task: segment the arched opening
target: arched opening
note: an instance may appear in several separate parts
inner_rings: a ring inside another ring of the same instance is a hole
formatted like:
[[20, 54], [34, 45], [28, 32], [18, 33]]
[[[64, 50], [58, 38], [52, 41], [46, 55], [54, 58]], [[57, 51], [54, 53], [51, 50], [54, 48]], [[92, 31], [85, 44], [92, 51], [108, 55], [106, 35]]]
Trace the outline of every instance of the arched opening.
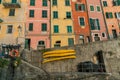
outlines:
[[45, 47], [45, 42], [43, 41], [39, 41], [38, 44], [37, 48], [40, 49], [44, 49]]

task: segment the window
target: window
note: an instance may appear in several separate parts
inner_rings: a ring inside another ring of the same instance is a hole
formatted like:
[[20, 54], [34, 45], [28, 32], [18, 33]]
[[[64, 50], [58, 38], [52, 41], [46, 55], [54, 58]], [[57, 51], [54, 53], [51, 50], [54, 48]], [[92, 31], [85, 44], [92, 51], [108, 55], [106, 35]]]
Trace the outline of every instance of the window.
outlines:
[[10, 34], [12, 33], [13, 26], [12, 25], [8, 25], [7, 29], [7, 33]]
[[30, 0], [30, 6], [35, 6], [35, 0]]
[[33, 31], [33, 23], [29, 23], [29, 31]]
[[120, 6], [120, 0], [113, 0], [113, 6]]
[[47, 10], [42, 10], [42, 18], [47, 18]]
[[58, 25], [54, 25], [54, 33], [59, 33], [59, 26]]
[[2, 1], [3, 0], [0, 0], [0, 5]]
[[113, 13], [115, 14], [115, 18], [120, 19], [120, 12], [115, 12], [117, 13]]
[[80, 25], [81, 26], [85, 26], [85, 22], [83, 17], [81, 17], [80, 19], [79, 17]]
[[17, 0], [12, 0], [12, 3], [17, 3]]
[[66, 12], [66, 18], [71, 18], [71, 12]]
[[90, 11], [94, 11], [94, 6], [91, 5], [90, 7]]
[[107, 1], [103, 1], [103, 6], [106, 7], [107, 7]]
[[34, 17], [34, 10], [30, 10], [29, 13], [29, 17]]
[[46, 23], [42, 23], [42, 31], [47, 31], [47, 24]]
[[112, 12], [106, 12], [106, 18], [113, 18], [113, 16]]
[[68, 33], [72, 33], [72, 26], [67, 26], [67, 31]]
[[105, 33], [102, 33], [102, 37], [105, 37]]
[[44, 41], [40, 41], [39, 40], [38, 45], [43, 46], [45, 45], [45, 42]]
[[54, 45], [55, 49], [56, 48], [61, 46], [61, 41], [56, 41], [56, 43]]
[[58, 11], [53, 11], [53, 18], [58, 18]]
[[94, 19], [90, 18], [90, 24], [91, 30], [100, 30], [100, 28], [99, 19]]
[[97, 6], [97, 11], [100, 12], [101, 10], [100, 11], [100, 6]]
[[42, 0], [42, 6], [47, 6], [47, 0]]
[[55, 6], [57, 5], [57, 0], [52, 0], [52, 5]]
[[14, 16], [15, 14], [15, 9], [10, 9], [9, 14], [9, 16]]
[[70, 0], [65, 0], [65, 4], [66, 6], [70, 6]]
[[68, 46], [73, 46], [74, 44], [74, 39], [72, 38], [68, 38]]
[[85, 11], [85, 4], [75, 4], [75, 7], [76, 11]]

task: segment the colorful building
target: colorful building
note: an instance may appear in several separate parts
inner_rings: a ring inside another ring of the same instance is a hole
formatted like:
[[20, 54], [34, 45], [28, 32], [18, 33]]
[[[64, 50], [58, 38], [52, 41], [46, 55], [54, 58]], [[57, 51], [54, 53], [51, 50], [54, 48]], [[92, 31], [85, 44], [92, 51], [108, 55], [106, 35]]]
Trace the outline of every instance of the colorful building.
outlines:
[[75, 38], [73, 26], [73, 20], [72, 22], [73, 17], [72, 16], [71, 1], [69, 0], [51, 0], [51, 47], [57, 47], [66, 46], [70, 46], [75, 44]]
[[86, 0], [87, 2], [88, 13], [90, 26], [92, 39], [93, 43], [95, 41], [100, 41], [107, 40], [107, 34], [108, 36], [107, 32], [107, 29], [105, 28], [107, 28], [105, 24], [105, 21], [103, 16], [103, 12], [101, 7], [100, 0]]
[[104, 13], [107, 26], [108, 30], [109, 36], [110, 39], [115, 38], [117, 38], [119, 36], [120, 30], [120, 0], [101, 0], [102, 5]]
[[25, 28], [25, 16], [26, 4], [26, 0], [0, 0], [0, 44], [24, 44], [25, 36], [24, 36], [25, 34], [25, 30], [24, 32]]
[[74, 27], [75, 37], [76, 44], [80, 44], [87, 43], [91, 41], [90, 38], [91, 40], [90, 35], [90, 28], [88, 15], [87, 11], [86, 0], [71, 0], [72, 10], [72, 14]]
[[49, 36], [50, 32], [50, 1], [48, 0], [28, 0], [28, 7], [26, 15], [27, 15], [26, 24], [26, 34], [25, 47], [27, 48], [31, 48], [35, 49], [40, 48], [50, 48], [50, 34]]

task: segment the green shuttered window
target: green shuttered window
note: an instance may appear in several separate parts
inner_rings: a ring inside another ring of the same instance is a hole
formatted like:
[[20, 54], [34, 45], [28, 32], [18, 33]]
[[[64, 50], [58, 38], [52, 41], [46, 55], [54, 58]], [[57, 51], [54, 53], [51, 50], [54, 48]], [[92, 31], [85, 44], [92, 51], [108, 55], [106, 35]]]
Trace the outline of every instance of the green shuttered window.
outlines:
[[103, 1], [103, 6], [106, 7], [107, 7], [107, 1]]
[[47, 31], [47, 24], [46, 23], [42, 23], [42, 31]]
[[94, 6], [91, 5], [90, 7], [90, 11], [94, 11]]
[[53, 11], [53, 18], [58, 18], [58, 11]]
[[74, 39], [72, 38], [68, 38], [68, 46], [73, 46], [74, 44]]
[[67, 31], [68, 33], [72, 33], [72, 26], [67, 26]]
[[84, 18], [80, 17], [82, 18], [79, 18], [80, 24], [80, 26], [85, 26], [85, 22]]
[[65, 0], [65, 4], [66, 6], [70, 6], [70, 0]]
[[15, 9], [10, 9], [9, 12], [9, 16], [14, 16], [15, 14]]
[[54, 25], [54, 33], [59, 33], [59, 26], [58, 25]]
[[78, 11], [85, 11], [85, 4], [75, 4], [75, 10]]
[[34, 17], [34, 10], [30, 10], [29, 13], [29, 17]]
[[52, 4], [53, 6], [57, 6], [57, 0], [52, 0]]
[[33, 23], [29, 23], [29, 31], [33, 31]]
[[35, 0], [30, 0], [30, 6], [35, 6]]
[[47, 6], [47, 0], [42, 0], [42, 6]]
[[42, 10], [42, 18], [47, 18], [47, 10]]
[[12, 3], [17, 3], [17, 0], [12, 0]]
[[71, 12], [66, 12], [66, 18], [71, 18]]
[[99, 19], [94, 19], [90, 18], [89, 21], [90, 19], [90, 24], [91, 30], [100, 30], [100, 26]]
[[106, 12], [106, 18], [113, 18], [113, 16], [112, 12]]

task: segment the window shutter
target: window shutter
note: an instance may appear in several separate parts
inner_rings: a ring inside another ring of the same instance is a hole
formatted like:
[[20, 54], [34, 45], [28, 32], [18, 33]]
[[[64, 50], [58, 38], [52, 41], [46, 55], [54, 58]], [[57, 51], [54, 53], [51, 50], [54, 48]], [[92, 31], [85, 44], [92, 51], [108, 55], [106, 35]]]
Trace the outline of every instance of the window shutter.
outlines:
[[117, 18], [117, 13], [115, 11], [114, 16], [115, 14], [115, 18]]
[[107, 12], [106, 13], [106, 18], [109, 18], [109, 16]]
[[99, 19], [96, 19], [98, 28], [99, 31], [100, 29]]
[[91, 30], [94, 30], [96, 28], [94, 26], [93, 19], [90, 18], [90, 24]]
[[78, 8], [78, 4], [75, 4], [75, 10], [78, 11], [79, 9]]
[[110, 18], [113, 18], [112, 12], [110, 12]]

